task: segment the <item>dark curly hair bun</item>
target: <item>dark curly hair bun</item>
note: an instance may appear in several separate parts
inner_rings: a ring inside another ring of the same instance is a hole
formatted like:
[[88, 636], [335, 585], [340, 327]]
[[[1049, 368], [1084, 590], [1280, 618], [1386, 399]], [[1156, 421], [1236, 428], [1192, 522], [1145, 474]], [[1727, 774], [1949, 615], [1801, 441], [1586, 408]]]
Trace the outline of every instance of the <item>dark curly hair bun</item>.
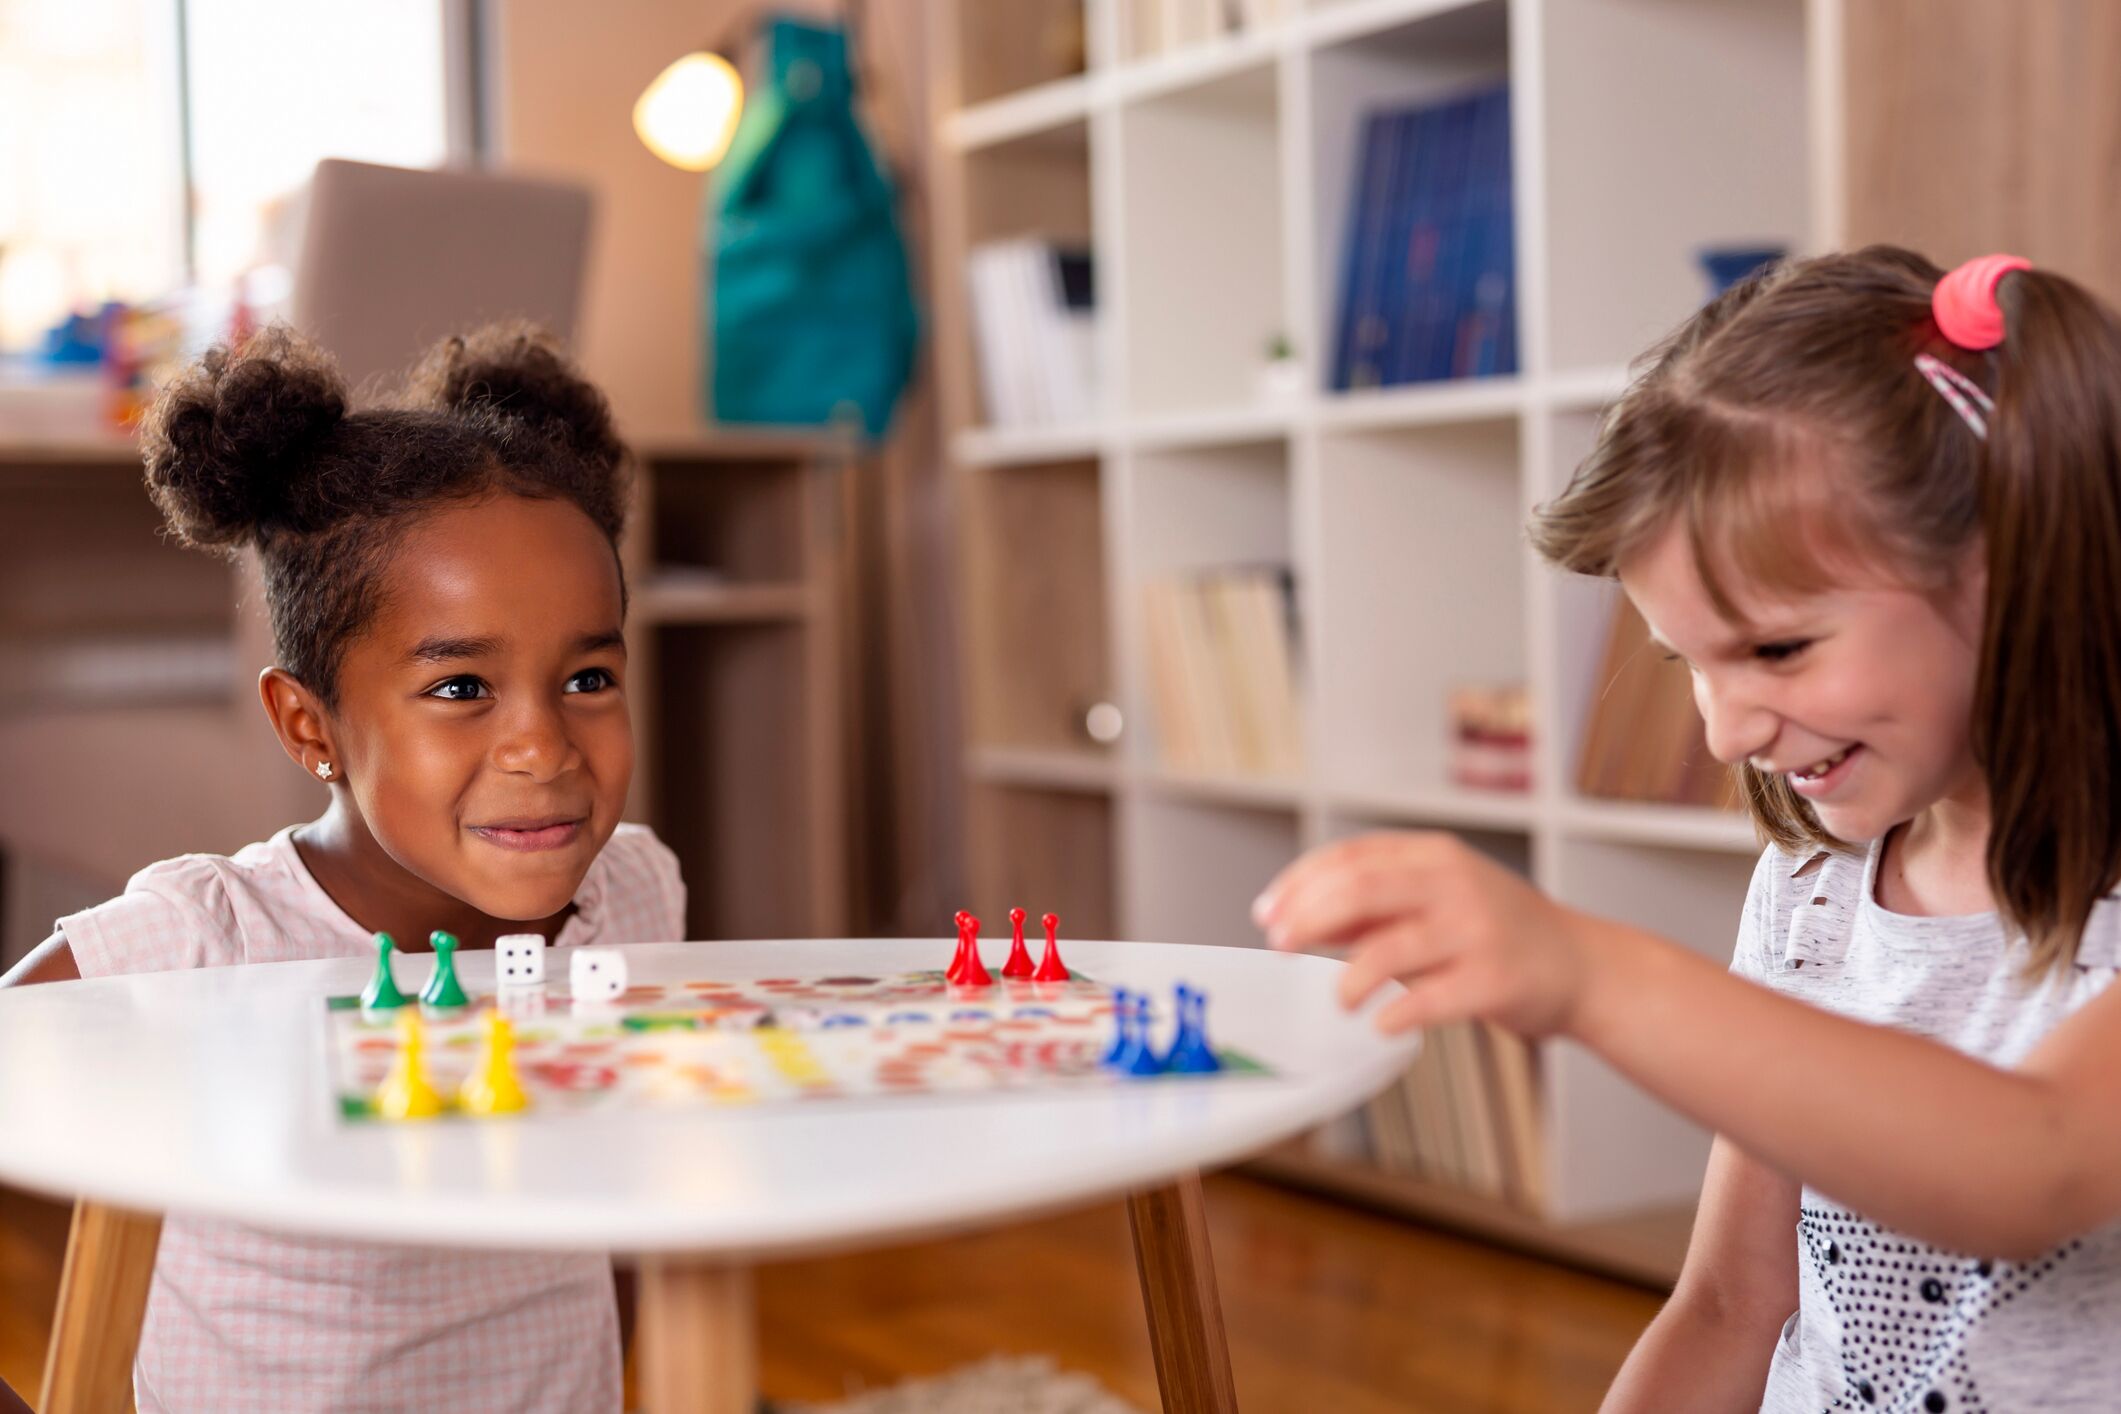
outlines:
[[143, 441], [148, 485], [174, 533], [187, 543], [227, 554], [256, 547], [281, 665], [332, 704], [342, 655], [375, 613], [396, 548], [407, 527], [427, 513], [501, 494], [566, 501], [590, 518], [616, 553], [629, 502], [627, 464], [606, 399], [562, 356], [554, 339], [529, 325], [496, 325], [438, 344], [387, 404], [347, 411], [347, 387], [328, 356], [296, 334], [274, 327], [234, 351], [218, 347], [171, 382], [149, 416]]
[[399, 405], [409, 408], [491, 415], [518, 423], [540, 436], [549, 438], [589, 465], [608, 471], [619, 466], [624, 454], [605, 395], [583, 377], [548, 331], [528, 322], [502, 322], [440, 341], [410, 373]]
[[347, 388], [330, 356], [283, 326], [259, 331], [239, 349], [215, 347], [167, 386], [145, 419], [141, 446], [151, 495], [181, 540], [202, 547], [234, 545], [253, 539], [261, 528], [283, 523], [298, 528], [314, 511], [315, 489], [308, 474], [311, 450], [341, 424], [347, 411]]

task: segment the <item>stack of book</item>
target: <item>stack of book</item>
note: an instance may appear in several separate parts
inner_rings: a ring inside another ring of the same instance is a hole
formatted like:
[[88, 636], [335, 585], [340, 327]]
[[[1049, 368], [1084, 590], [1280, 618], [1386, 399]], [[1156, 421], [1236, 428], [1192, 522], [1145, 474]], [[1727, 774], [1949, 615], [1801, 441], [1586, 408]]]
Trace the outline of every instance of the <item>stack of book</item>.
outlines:
[[1585, 796], [1659, 803], [1735, 808], [1740, 804], [1732, 772], [1709, 753], [1701, 718], [1693, 700], [1690, 673], [1683, 662], [1670, 658], [1650, 640], [1648, 626], [1625, 598], [1619, 599], [1594, 688], [1594, 698], [1578, 761], [1577, 788]]
[[1162, 761], [1175, 769], [1216, 773], [1288, 776], [1301, 768], [1301, 732], [1296, 693], [1293, 579], [1279, 567], [1178, 577], [1151, 582], [1144, 591], [1151, 697]]
[[1275, 23], [1298, 5], [1299, 0], [1121, 0], [1123, 31], [1127, 38], [1129, 58], [1140, 59], [1193, 46], [1223, 36], [1247, 32]]
[[989, 426], [1015, 428], [1082, 424], [1094, 419], [1098, 411], [1094, 293], [1090, 253], [1082, 248], [1031, 237], [981, 245], [969, 252], [968, 269], [971, 309], [980, 378]]
[[1502, 1199], [1534, 1212], [1541, 1209], [1545, 1188], [1534, 1055], [1527, 1042], [1486, 1023], [1464, 1022], [1425, 1030], [1419, 1058], [1399, 1082], [1368, 1103], [1363, 1113], [1371, 1162], [1383, 1170]]
[[1509, 89], [1504, 85], [1429, 106], [1372, 112], [1364, 120], [1351, 188], [1333, 364], [1333, 387], [1344, 390], [1452, 378], [1512, 373], [1517, 367], [1516, 313]]
[[1452, 734], [1448, 771], [1454, 784], [1472, 789], [1517, 792], [1529, 791], [1531, 784], [1530, 724], [1528, 699], [1522, 683], [1497, 686], [1461, 685], [1449, 697]]

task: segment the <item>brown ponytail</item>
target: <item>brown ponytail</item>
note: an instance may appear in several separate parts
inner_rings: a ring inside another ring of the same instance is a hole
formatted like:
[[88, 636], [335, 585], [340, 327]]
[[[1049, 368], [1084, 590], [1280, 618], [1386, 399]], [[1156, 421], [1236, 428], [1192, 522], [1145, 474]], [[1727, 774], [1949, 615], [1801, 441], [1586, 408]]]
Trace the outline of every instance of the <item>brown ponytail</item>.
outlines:
[[1974, 707], [1973, 748], [1989, 786], [1992, 820], [1986, 863], [1989, 886], [2005, 912], [2031, 943], [2030, 970], [2045, 970], [2070, 961], [2095, 903], [2113, 889], [2121, 858], [2121, 535], [2121, 323], [2091, 295], [2063, 276], [2035, 270], [2006, 275], [1997, 293], [2007, 332], [1997, 351], [1996, 410], [1991, 422], [1982, 500], [1989, 566], [1985, 625]]
[[[1720, 296], [1650, 353], [1563, 494], [1534, 513], [1532, 545], [1558, 567], [1608, 578], [1675, 524], [1687, 530], [1702, 583], [1726, 619], [1741, 622], [1726, 578], [1766, 591], [1803, 594], [1829, 586], [1880, 544], [1910, 587], [1941, 592], [1969, 551], [1984, 545], [1990, 570], [1970, 741], [1992, 800], [1987, 877], [2005, 922], [2029, 940], [2029, 971], [2048, 971], [2072, 961], [2091, 910], [2121, 876], [2121, 321], [2071, 280], [2036, 270], [2006, 275], [1998, 291], [2007, 333], [1998, 350], [1972, 353], [1943, 339], [1929, 306], [1942, 269], [1906, 249], [1880, 246], [1778, 266]], [[1762, 833], [1787, 850], [1840, 846], [1785, 780], [1738, 765], [1740, 792]], [[1913, 367], [1927, 352], [1995, 397], [1987, 441], [1980, 440]]]

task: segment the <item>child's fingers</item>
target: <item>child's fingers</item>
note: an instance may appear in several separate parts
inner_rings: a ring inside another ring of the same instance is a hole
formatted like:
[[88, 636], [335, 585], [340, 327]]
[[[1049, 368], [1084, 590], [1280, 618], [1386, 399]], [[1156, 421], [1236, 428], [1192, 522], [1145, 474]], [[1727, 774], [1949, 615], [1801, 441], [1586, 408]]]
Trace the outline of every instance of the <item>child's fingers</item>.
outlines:
[[1343, 1006], [1350, 1010], [1357, 1009], [1392, 978], [1407, 979], [1423, 974], [1446, 960], [1446, 954], [1432, 930], [1419, 921], [1404, 920], [1372, 932], [1359, 939], [1338, 981], [1338, 993]]
[[1382, 836], [1370, 835], [1334, 842], [1308, 851], [1284, 867], [1253, 901], [1252, 914], [1254, 922], [1263, 928], [1267, 927], [1279, 908], [1298, 886], [1322, 873], [1329, 873], [1345, 867], [1352, 860], [1375, 849]]
[[1447, 975], [1438, 974], [1413, 980], [1407, 992], [1381, 1007], [1374, 1020], [1375, 1028], [1384, 1035], [1397, 1035], [1410, 1030], [1423, 1029], [1467, 1018], [1473, 1014], [1473, 1010], [1459, 994], [1454, 979]]
[[1284, 949], [1351, 943], [1361, 932], [1390, 919], [1423, 911], [1432, 899], [1434, 879], [1428, 864], [1435, 854], [1419, 837], [1402, 837], [1385, 846], [1338, 854], [1292, 877], [1267, 912], [1265, 925], [1271, 945]]

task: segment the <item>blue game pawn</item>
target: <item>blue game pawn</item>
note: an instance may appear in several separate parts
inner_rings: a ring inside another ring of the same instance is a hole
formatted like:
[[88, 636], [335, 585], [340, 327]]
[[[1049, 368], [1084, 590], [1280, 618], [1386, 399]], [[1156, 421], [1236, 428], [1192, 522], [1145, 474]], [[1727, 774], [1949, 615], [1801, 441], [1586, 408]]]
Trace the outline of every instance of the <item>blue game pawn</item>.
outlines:
[[1135, 994], [1134, 999], [1134, 1020], [1132, 1049], [1127, 1067], [1128, 1073], [1140, 1077], [1152, 1076], [1162, 1073], [1164, 1067], [1150, 1040], [1150, 1016], [1151, 1002], [1148, 994]]
[[1115, 1030], [1113, 1041], [1099, 1061], [1100, 1067], [1111, 1068], [1116, 1067], [1125, 1053], [1132, 1027], [1131, 1008], [1131, 993], [1124, 989], [1115, 988], [1112, 993]]
[[1218, 1072], [1222, 1066], [1207, 1038], [1205, 1028], [1206, 994], [1179, 983], [1177, 990], [1178, 1029], [1164, 1063], [1166, 1071], [1183, 1074], [1204, 1074]]
[[1162, 1063], [1149, 1040], [1150, 1000], [1147, 994], [1130, 993], [1119, 1045], [1108, 1064], [1111, 1069], [1136, 1077], [1154, 1076], [1162, 1072]]

